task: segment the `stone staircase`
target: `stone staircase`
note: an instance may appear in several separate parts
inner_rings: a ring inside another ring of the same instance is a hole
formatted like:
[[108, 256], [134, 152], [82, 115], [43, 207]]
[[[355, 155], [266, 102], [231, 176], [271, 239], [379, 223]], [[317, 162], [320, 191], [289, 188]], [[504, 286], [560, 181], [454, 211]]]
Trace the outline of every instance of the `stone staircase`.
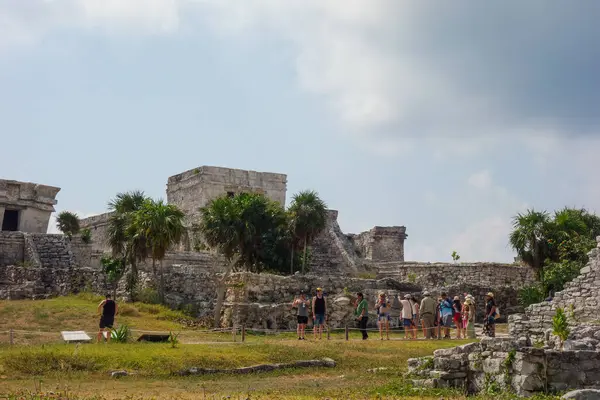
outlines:
[[27, 236], [31, 241], [32, 255], [36, 255], [41, 267], [46, 268], [69, 268], [74, 267], [74, 258], [69, 239], [65, 236], [61, 235], [37, 234], [31, 234]]

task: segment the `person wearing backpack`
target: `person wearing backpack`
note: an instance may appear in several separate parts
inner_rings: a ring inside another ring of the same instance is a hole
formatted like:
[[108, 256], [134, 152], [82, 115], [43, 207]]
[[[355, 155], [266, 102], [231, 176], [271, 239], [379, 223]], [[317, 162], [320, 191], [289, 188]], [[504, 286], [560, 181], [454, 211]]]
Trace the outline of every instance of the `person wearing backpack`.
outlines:
[[450, 327], [452, 326], [454, 311], [452, 299], [446, 293], [442, 292], [441, 295], [442, 301], [440, 307], [440, 314], [441, 320], [440, 326], [444, 328], [444, 339], [450, 339]]
[[494, 298], [494, 294], [490, 291], [486, 296], [486, 313], [485, 322], [487, 330], [488, 336], [495, 337], [495, 323], [497, 315], [496, 308], [496, 304]]

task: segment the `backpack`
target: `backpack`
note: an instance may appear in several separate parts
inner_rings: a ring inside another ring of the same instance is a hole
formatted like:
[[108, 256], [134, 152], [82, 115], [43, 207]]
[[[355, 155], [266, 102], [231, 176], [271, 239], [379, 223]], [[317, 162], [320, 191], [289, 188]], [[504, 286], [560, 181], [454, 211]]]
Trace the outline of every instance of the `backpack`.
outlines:
[[499, 308], [496, 306], [495, 314], [494, 319], [499, 319], [501, 315], [500, 314]]

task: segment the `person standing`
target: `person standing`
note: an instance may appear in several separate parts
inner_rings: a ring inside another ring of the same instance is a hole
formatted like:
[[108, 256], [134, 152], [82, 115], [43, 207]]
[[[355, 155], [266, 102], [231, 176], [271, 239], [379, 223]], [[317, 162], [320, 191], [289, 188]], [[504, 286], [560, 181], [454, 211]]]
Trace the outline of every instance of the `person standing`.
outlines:
[[431, 297], [429, 291], [424, 291], [423, 296], [420, 307], [421, 315], [421, 321], [424, 331], [426, 339], [430, 339], [435, 335], [433, 331], [434, 330], [434, 326], [436, 310], [436, 304], [435, 300]]
[[100, 327], [97, 337], [98, 343], [102, 342], [103, 336], [103, 332], [107, 332], [106, 339], [107, 343], [110, 342], [111, 336], [111, 331], [114, 325], [114, 319], [118, 312], [117, 303], [111, 299], [111, 295], [107, 294], [105, 298], [98, 306], [97, 311], [100, 316], [99, 329]]
[[442, 300], [440, 306], [440, 326], [444, 328], [444, 339], [450, 339], [450, 328], [452, 324], [453, 314], [453, 305], [452, 301], [444, 291], [441, 295]]
[[298, 299], [297, 297], [292, 304], [292, 308], [296, 307], [298, 308], [297, 315], [297, 328], [298, 340], [305, 340], [305, 328], [308, 322], [308, 310], [310, 305], [310, 301], [306, 297], [305, 293], [302, 290]]
[[486, 296], [486, 316], [485, 322], [487, 329], [488, 336], [495, 337], [495, 326], [496, 308], [496, 304], [494, 298], [494, 294], [490, 291]]
[[324, 297], [322, 288], [317, 288], [317, 292], [315, 297], [313, 298], [312, 305], [313, 322], [314, 330], [314, 335], [315, 341], [317, 338], [317, 330], [319, 334], [319, 340], [323, 339], [322, 338], [323, 327], [325, 323], [327, 309], [326, 302]]
[[459, 296], [455, 296], [454, 298], [453, 305], [453, 321], [457, 329], [457, 339], [461, 339], [463, 331], [462, 312], [462, 304], [461, 304]]
[[411, 294], [411, 298], [409, 300], [411, 304], [412, 316], [412, 323], [413, 339], [416, 339], [418, 330], [418, 324], [420, 320], [420, 308], [419, 303]]
[[357, 299], [355, 303], [355, 311], [354, 313], [359, 324], [359, 327], [362, 334], [362, 340], [367, 340], [368, 338], [367, 328], [368, 316], [368, 304], [362, 293], [358, 291], [357, 295]]
[[387, 298], [384, 292], [380, 292], [379, 297], [377, 301], [375, 306], [377, 311], [380, 336], [380, 339], [383, 340], [383, 329], [385, 326], [387, 340], [389, 340], [389, 336], [391, 303]]
[[[401, 302], [402, 308], [401, 314], [404, 331], [404, 339], [408, 339], [407, 334], [409, 330], [412, 331], [413, 322], [412, 317], [413, 319], [413, 314], [412, 305], [410, 301], [411, 297], [411, 294], [406, 294]], [[415, 333], [413, 330], [413, 340]]]
[[463, 310], [464, 331], [466, 335], [469, 339], [475, 339], [476, 337], [474, 325], [475, 311], [474, 297], [468, 294], [464, 303]]

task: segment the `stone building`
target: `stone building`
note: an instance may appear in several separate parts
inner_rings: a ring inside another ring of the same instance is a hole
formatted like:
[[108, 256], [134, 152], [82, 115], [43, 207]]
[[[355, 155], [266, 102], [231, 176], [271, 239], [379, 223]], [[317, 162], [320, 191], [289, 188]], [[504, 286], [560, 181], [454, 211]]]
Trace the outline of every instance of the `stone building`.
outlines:
[[61, 188], [26, 182], [21, 182], [13, 180], [0, 180], [0, 218], [2, 231], [18, 231], [32, 233], [47, 233], [51, 213], [55, 211], [54, 206], [58, 202], [54, 199]]

